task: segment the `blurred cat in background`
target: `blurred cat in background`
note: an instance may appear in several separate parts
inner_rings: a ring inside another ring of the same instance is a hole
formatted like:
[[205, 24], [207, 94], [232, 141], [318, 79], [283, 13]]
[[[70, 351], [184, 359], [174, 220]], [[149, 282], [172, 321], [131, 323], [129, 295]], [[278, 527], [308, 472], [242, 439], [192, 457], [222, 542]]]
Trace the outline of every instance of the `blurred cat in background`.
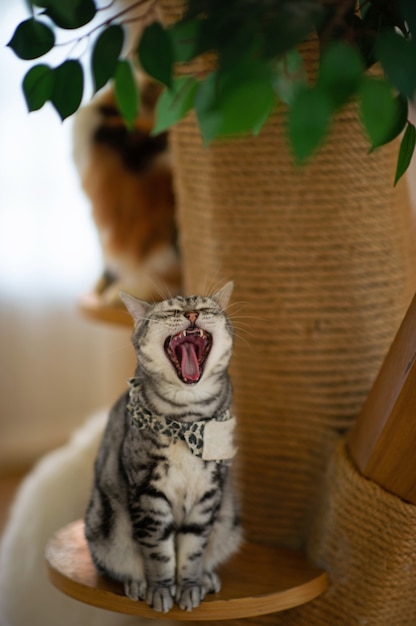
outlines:
[[151, 133], [155, 103], [160, 93], [160, 86], [146, 77], [140, 75], [141, 110], [132, 130], [128, 130], [118, 110], [112, 89], [104, 92], [77, 113], [74, 123], [74, 158], [84, 190], [91, 202], [93, 218], [98, 231], [104, 262], [104, 270], [94, 289], [104, 304], [121, 304], [118, 291], [123, 290], [145, 301], [158, 301], [169, 295], [175, 295], [181, 292], [181, 279], [175, 222], [175, 202], [173, 189], [172, 172], [167, 132], [152, 137]]

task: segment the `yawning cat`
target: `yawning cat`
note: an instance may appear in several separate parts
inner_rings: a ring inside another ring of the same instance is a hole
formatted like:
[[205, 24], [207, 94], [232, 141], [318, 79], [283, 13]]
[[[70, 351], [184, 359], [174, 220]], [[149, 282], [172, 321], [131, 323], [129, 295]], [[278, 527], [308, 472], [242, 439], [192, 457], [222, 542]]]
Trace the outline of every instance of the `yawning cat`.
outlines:
[[235, 419], [231, 413], [231, 385], [227, 371], [232, 349], [233, 334], [231, 324], [224, 311], [232, 291], [232, 283], [228, 283], [211, 297], [193, 296], [175, 298], [151, 305], [124, 294], [123, 299], [135, 322], [133, 341], [138, 360], [135, 376], [130, 382], [130, 389], [118, 401], [112, 410], [96, 462], [94, 488], [86, 515], [86, 536], [95, 565], [100, 572], [123, 582], [126, 594], [134, 600], [144, 600], [157, 611], [169, 611], [175, 600], [183, 610], [191, 610], [198, 605], [207, 593], [219, 591], [220, 582], [214, 569], [238, 548], [241, 540], [241, 531], [230, 469], [231, 460], [234, 456], [233, 435]]

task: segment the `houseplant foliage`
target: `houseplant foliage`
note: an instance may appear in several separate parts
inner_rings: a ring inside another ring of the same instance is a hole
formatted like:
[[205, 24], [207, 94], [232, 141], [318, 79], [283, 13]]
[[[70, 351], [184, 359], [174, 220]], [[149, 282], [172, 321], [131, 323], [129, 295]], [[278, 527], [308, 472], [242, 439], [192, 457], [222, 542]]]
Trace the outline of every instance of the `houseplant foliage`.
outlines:
[[[154, 22], [146, 27], [135, 50], [124, 53], [125, 27], [130, 21], [144, 19], [157, 0], [133, 0], [120, 6], [113, 2], [103, 8], [94, 0], [29, 0], [30, 16], [18, 25], [8, 45], [19, 58], [30, 61], [38, 59], [60, 44], [59, 38], [63, 30], [84, 30], [67, 44], [67, 58], [57, 67], [35, 61], [23, 78], [23, 90], [29, 111], [38, 110], [49, 100], [63, 120], [79, 109], [83, 97], [85, 72], [90, 72], [95, 92], [113, 80], [117, 100], [127, 125], [131, 125], [140, 108], [140, 92], [134, 77], [134, 66], [137, 59], [145, 71], [165, 86], [158, 102], [154, 133], [167, 129], [185, 116], [191, 109], [195, 110], [202, 136], [206, 145], [216, 138], [247, 133], [257, 135], [276, 106], [287, 105], [287, 134], [296, 160], [301, 163], [307, 160], [323, 141], [335, 113], [350, 100], [356, 100], [371, 151], [402, 134], [395, 179], [396, 183], [409, 166], [416, 142], [415, 126], [408, 120], [408, 101], [413, 98], [416, 88], [416, 42], [412, 36], [416, 31], [416, 3], [412, 0], [360, 0], [359, 6], [352, 0], [197, 0], [187, 0], [184, 17], [170, 28]], [[298, 47], [306, 38], [318, 34], [320, 45], [320, 60], [317, 78], [312, 84], [307, 79]], [[187, 64], [210, 52], [215, 60], [213, 71], [206, 73], [190, 72], [180, 77], [175, 70], [178, 64]], [[73, 52], [84, 39], [90, 52], [90, 63], [85, 65]], [[379, 62], [384, 75], [369, 73], [367, 69]], [[142, 17], [132, 17], [132, 11], [143, 6]], [[85, 27], [93, 21], [94, 25], [85, 33]]]

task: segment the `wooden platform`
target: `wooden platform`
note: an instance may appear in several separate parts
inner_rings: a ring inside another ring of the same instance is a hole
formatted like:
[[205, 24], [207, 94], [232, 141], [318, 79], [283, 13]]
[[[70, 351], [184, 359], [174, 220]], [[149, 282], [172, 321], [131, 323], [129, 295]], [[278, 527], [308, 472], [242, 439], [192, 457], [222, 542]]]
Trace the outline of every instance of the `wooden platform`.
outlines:
[[131, 327], [132, 329], [133, 324], [131, 316], [122, 303], [118, 306], [105, 304], [98, 294], [94, 293], [89, 293], [81, 297], [78, 301], [78, 308], [82, 315], [92, 320]]
[[324, 592], [328, 586], [327, 574], [307, 562], [302, 554], [292, 550], [246, 543], [238, 555], [232, 558], [219, 572], [222, 582], [222, 590], [216, 594], [209, 595], [198, 608], [188, 613], [175, 606], [168, 614], [156, 613], [143, 602], [136, 602], [125, 596], [121, 585], [98, 575], [92, 562], [84, 536], [84, 526], [81, 520], [62, 528], [49, 542], [46, 550], [49, 578], [56, 587], [69, 596], [91, 605], [117, 612], [151, 618], [162, 618], [184, 621], [196, 621], [243, 618], [281, 611], [300, 605], [312, 600]]

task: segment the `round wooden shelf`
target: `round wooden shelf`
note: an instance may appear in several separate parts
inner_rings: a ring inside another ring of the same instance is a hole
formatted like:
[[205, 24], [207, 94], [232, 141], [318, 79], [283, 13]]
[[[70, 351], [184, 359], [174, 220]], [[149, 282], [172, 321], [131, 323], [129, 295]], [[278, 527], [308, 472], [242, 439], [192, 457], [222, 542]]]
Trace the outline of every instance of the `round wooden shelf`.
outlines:
[[165, 614], [153, 611], [146, 603], [133, 601], [124, 595], [121, 584], [100, 576], [93, 565], [85, 538], [83, 521], [79, 520], [59, 530], [48, 543], [46, 550], [49, 577], [54, 586], [75, 599], [94, 606], [117, 612], [150, 618], [167, 619], [182, 621], [196, 621], [243, 618], [281, 611], [303, 604], [314, 599], [327, 589], [328, 581], [326, 573], [310, 564], [301, 553], [282, 548], [245, 543], [240, 552], [219, 569], [223, 589], [218, 593], [207, 596], [200, 606], [191, 612], [186, 612], [177, 607]]
[[131, 316], [125, 308], [123, 304], [119, 306], [105, 304], [97, 293], [89, 293], [81, 297], [78, 301], [78, 308], [83, 315], [95, 321], [98, 321], [132, 327], [133, 324]]

